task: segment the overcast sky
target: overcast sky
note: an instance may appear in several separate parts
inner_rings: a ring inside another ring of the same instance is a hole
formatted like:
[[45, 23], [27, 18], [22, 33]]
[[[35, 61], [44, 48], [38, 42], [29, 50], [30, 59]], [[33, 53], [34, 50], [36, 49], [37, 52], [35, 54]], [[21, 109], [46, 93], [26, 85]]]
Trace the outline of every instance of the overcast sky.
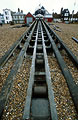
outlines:
[[70, 11], [71, 13], [73, 9], [74, 10], [75, 10], [76, 13], [78, 10], [78, 0], [0, 0], [0, 11], [2, 14], [2, 10], [6, 8], [11, 9], [13, 11], [17, 11], [18, 7], [19, 8], [24, 11], [24, 13], [32, 12], [31, 13], [33, 14], [38, 5], [41, 3], [41, 5], [43, 5], [51, 14], [54, 10], [54, 12], [60, 13], [60, 11], [61, 7], [66, 8], [68, 8]]

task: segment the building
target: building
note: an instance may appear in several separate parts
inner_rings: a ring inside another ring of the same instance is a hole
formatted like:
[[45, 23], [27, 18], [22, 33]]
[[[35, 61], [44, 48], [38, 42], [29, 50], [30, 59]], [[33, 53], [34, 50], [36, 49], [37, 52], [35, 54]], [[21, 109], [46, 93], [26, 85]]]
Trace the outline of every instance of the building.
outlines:
[[18, 8], [18, 12], [12, 13], [12, 17], [13, 21], [15, 24], [20, 23], [18, 24], [22, 23], [21, 24], [25, 23], [25, 14], [23, 14], [23, 10], [19, 11], [21, 10]]
[[44, 15], [44, 20], [48, 22], [52, 22], [53, 18], [52, 19], [52, 14], [48, 14]]
[[5, 23], [10, 23], [11, 20], [12, 22], [12, 19], [11, 10], [6, 8], [7, 9], [3, 9], [3, 12]]
[[36, 19], [39, 17], [42, 17], [45, 21], [50, 22], [52, 22], [53, 18], [52, 14], [49, 13], [43, 6], [39, 5], [36, 9], [34, 14]]
[[61, 19], [61, 14], [53, 13], [53, 22], [62, 22]]
[[4, 24], [5, 23], [4, 16], [4, 15], [0, 13], [0, 23]]
[[35, 19], [34, 15], [33, 15], [29, 12], [25, 17], [25, 23], [27, 24], [31, 24]]
[[78, 12], [75, 14], [70, 14], [70, 19], [69, 17], [70, 22], [78, 22]]
[[68, 21], [69, 23], [70, 13], [68, 9], [64, 9], [64, 11], [62, 7], [61, 12], [61, 19], [62, 21], [67, 23]]

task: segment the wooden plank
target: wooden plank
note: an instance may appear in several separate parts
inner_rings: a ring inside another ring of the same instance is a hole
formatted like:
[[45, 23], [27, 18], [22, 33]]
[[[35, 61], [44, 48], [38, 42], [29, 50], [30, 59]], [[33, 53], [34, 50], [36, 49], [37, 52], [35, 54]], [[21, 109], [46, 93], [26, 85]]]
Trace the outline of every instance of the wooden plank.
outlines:
[[25, 54], [28, 47], [30, 41], [32, 37], [36, 24], [36, 22], [32, 30], [32, 31], [26, 41], [23, 48], [22, 49], [18, 57], [11, 70], [5, 82], [0, 94], [0, 118], [2, 115], [2, 113], [4, 109], [5, 105], [6, 104], [11, 91], [15, 77], [17, 73], [19, 68], [21, 67], [24, 57]]
[[58, 62], [64, 76], [66, 80], [69, 90], [73, 100], [75, 107], [78, 113], [78, 85], [76, 85], [72, 76], [69, 70], [68, 69], [68, 68], [65, 63], [57, 47], [56, 46], [56, 45], [49, 32], [48, 31], [48, 30], [45, 25], [43, 22], [44, 27], [51, 42], [52, 47]]

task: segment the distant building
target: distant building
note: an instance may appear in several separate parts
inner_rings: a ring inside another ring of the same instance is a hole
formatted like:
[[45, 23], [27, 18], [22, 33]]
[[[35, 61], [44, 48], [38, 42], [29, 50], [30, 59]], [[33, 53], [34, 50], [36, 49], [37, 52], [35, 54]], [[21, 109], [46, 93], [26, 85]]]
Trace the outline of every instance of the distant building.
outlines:
[[70, 22], [78, 22], [78, 11], [77, 13], [72, 15], [71, 13], [70, 15], [70, 19], [69, 17]]
[[36, 19], [39, 17], [42, 17], [45, 21], [50, 22], [52, 22], [53, 18], [52, 14], [49, 13], [43, 6], [39, 5], [37, 9], [36, 9], [34, 14]]
[[3, 12], [5, 23], [10, 23], [11, 20], [12, 22], [12, 19], [11, 10], [6, 8], [7, 9], [3, 9]]
[[0, 13], [0, 23], [4, 24], [5, 23], [4, 16], [4, 15]]
[[48, 22], [52, 22], [53, 18], [52, 19], [52, 14], [48, 14], [44, 15], [44, 20]]
[[42, 6], [40, 5], [36, 8], [35, 12], [35, 16], [39, 14], [43, 15], [43, 16], [47, 13], [46, 9]]
[[25, 23], [27, 24], [31, 24], [35, 19], [34, 15], [33, 15], [29, 12], [25, 17]]
[[53, 13], [53, 21], [56, 22], [61, 22], [61, 14]]
[[68, 9], [64, 9], [64, 11], [62, 7], [61, 12], [61, 20], [64, 22], [69, 22], [70, 14], [69, 10]]
[[18, 23], [20, 24], [21, 22], [22, 24], [25, 23], [25, 14], [23, 14], [23, 10], [19, 11], [21, 10], [18, 8], [18, 12], [17, 12], [13, 14], [12, 13], [12, 18], [15, 24]]

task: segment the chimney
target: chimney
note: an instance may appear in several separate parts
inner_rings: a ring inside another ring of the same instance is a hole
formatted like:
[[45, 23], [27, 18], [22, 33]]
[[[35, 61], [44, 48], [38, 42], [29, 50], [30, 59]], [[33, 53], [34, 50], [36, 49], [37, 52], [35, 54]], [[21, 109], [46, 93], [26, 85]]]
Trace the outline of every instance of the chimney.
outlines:
[[20, 12], [20, 8], [18, 8], [18, 12]]
[[23, 13], [23, 10], [21, 10], [21, 13]]

